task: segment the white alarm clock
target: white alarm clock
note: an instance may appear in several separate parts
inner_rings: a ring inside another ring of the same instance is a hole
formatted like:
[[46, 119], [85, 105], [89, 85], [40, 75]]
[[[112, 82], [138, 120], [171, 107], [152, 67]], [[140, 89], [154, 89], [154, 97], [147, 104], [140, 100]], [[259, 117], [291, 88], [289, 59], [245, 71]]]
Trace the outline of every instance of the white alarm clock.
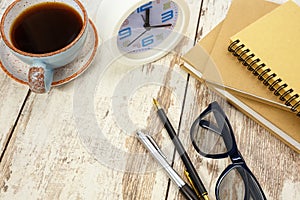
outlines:
[[122, 62], [126, 64], [145, 64], [156, 60], [167, 54], [169, 52], [178, 44], [186, 32], [190, 16], [188, 7], [185, 0], [117, 0], [103, 0], [98, 10], [97, 15], [96, 22], [99, 34], [104, 43], [108, 44], [110, 49], [114, 55], [119, 56]]

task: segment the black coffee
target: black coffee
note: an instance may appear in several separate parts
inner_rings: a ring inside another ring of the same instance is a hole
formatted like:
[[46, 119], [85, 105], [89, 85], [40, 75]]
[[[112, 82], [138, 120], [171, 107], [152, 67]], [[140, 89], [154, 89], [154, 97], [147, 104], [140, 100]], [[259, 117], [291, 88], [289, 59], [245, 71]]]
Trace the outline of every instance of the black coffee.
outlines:
[[12, 26], [11, 33], [11, 39], [14, 46], [19, 49], [25, 52], [39, 54], [51, 52], [58, 50], [66, 46], [74, 40], [78, 35], [83, 25], [81, 17], [77, 11], [71, 7], [62, 3], [52, 2], [38, 4], [29, 8], [22, 13], [15, 21]]

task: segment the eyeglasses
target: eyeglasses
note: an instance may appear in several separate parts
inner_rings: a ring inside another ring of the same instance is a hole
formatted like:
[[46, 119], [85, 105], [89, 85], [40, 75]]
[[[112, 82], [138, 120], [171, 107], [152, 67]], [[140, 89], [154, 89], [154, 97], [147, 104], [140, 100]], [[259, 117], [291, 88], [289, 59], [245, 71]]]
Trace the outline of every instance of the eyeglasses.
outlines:
[[232, 199], [243, 200], [266, 200], [266, 198], [261, 187], [251, 171], [247, 166], [242, 156], [237, 147], [233, 131], [228, 119], [220, 106], [217, 102], [213, 102], [203, 111], [193, 124], [191, 128], [190, 136], [194, 147], [198, 153], [205, 157], [217, 159], [224, 158], [229, 156], [232, 162], [221, 174], [217, 181], [215, 190], [216, 198], [219, 200]]

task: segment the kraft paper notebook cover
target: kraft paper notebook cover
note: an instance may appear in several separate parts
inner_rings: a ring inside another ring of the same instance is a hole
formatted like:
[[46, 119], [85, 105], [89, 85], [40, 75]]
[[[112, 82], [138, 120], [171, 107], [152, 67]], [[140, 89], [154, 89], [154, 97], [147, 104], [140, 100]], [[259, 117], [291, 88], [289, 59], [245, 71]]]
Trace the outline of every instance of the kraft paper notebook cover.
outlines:
[[[201, 74], [205, 69], [205, 61], [199, 59], [199, 52], [203, 52], [203, 48], [210, 54], [218, 69], [222, 77], [223, 84], [254, 94], [256, 92], [261, 96], [266, 98], [270, 97], [271, 100], [276, 100], [276, 98], [268, 94], [263, 84], [252, 84], [253, 78], [251, 74], [247, 73], [247, 70], [243, 69], [237, 61], [231, 55], [227, 50], [230, 37], [244, 28], [248, 25], [274, 9], [279, 5], [261, 0], [253, 0], [249, 1], [239, 0], [234, 0], [232, 4], [225, 20], [220, 24], [186, 54], [182, 57], [185, 63], [182, 67], [197, 78], [202, 79]], [[230, 91], [219, 90], [214, 88], [228, 99], [232, 103], [242, 111], [269, 130], [276, 136], [300, 154], [300, 134], [299, 118], [293, 113], [279, 109], [263, 103], [247, 98], [245, 98]]]
[[300, 17], [300, 7], [295, 3], [291, 1], [288, 1], [245, 28], [230, 38], [231, 44], [228, 49], [243, 65], [265, 85], [269, 90], [273, 91], [274, 95], [279, 96], [282, 101], [287, 105], [300, 116], [300, 100], [299, 96], [300, 92], [300, 78], [299, 80], [300, 71], [298, 58], [300, 57], [300, 53], [299, 49], [300, 45], [300, 25], [299, 21]]

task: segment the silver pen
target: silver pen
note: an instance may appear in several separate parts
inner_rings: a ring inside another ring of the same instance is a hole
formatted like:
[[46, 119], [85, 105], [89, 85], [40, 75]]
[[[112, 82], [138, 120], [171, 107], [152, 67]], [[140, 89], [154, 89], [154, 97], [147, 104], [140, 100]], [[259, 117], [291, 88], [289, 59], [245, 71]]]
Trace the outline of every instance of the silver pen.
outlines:
[[199, 198], [190, 186], [182, 180], [182, 179], [177, 173], [169, 164], [166, 159], [166, 158], [152, 137], [139, 131], [138, 130], [137, 135], [139, 140], [147, 149], [151, 154], [157, 161], [165, 170], [174, 183], [179, 187], [180, 192], [184, 195], [186, 199], [191, 200], [199, 200]]

